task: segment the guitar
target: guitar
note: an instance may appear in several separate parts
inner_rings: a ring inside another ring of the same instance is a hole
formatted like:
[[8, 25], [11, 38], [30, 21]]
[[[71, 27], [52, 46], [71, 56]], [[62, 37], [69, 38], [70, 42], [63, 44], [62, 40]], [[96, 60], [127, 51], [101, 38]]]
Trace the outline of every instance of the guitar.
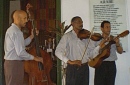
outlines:
[[[110, 40], [112, 41], [108, 41], [110, 42], [102, 48], [97, 56], [92, 59], [90, 59], [90, 61], [88, 63], [89, 66], [95, 68], [99, 67], [103, 61], [105, 59], [109, 57], [110, 53], [109, 51], [108, 53], [108, 47], [109, 47], [113, 44], [115, 44], [115, 41], [114, 40]], [[124, 37], [129, 34], [129, 31], [127, 30], [123, 32], [117, 36], [115, 37], [117, 38]], [[107, 57], [106, 55], [107, 53]]]

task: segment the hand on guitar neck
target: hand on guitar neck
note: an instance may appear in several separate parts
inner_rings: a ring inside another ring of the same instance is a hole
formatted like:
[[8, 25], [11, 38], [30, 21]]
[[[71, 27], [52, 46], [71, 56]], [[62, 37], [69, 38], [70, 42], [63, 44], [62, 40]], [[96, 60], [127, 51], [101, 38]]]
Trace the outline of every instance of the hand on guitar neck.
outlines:
[[[121, 54], [123, 51], [123, 49], [121, 45], [120, 46], [120, 41], [118, 36], [116, 37], [115, 37], [111, 35], [105, 39], [103, 39], [99, 45], [100, 46], [100, 50], [105, 47], [106, 44], [105, 43], [109, 42], [107, 43], [112, 42], [114, 43], [112, 44], [116, 44], [117, 50], [117, 52]], [[111, 45], [107, 48], [109, 50]], [[100, 52], [100, 51], [99, 50], [99, 52]]]

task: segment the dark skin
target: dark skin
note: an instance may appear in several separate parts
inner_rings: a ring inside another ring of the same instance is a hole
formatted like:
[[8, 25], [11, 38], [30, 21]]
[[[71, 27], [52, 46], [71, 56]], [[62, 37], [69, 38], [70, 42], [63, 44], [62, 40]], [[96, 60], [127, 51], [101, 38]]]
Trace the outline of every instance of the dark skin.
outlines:
[[[77, 18], [72, 22], [71, 22], [73, 29], [78, 36], [78, 32], [82, 29], [83, 25], [83, 22], [81, 18]], [[68, 60], [67, 62], [68, 64], [81, 66], [82, 63], [81, 60], [73, 60], [75, 61]]]
[[[101, 26], [102, 35], [104, 39], [102, 40], [100, 44], [99, 44], [102, 49], [105, 45], [104, 43], [110, 41], [110, 37], [109, 36], [111, 31], [111, 27], [110, 23], [105, 23], [103, 29]], [[120, 55], [123, 51], [123, 48], [120, 46], [119, 39], [117, 36], [115, 39], [114, 37], [114, 40], [116, 43], [115, 42], [117, 51]]]

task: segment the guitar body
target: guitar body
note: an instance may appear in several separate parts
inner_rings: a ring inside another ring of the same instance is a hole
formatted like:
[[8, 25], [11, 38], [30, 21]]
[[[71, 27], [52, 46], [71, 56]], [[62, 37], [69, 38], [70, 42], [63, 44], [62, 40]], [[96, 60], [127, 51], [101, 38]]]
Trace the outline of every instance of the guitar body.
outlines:
[[105, 49], [102, 53], [98, 55], [94, 58], [89, 61], [88, 64], [90, 66], [94, 68], [96, 68], [100, 66], [104, 59], [108, 58], [110, 54], [110, 49]]
[[[110, 55], [110, 46], [113, 44], [115, 44], [115, 41], [113, 40], [113, 36], [111, 36], [112, 40], [110, 40], [108, 44], [103, 47], [101, 53], [94, 58], [89, 61], [88, 64], [90, 66], [94, 68], [96, 68], [100, 66], [104, 59], [108, 58]], [[129, 34], [129, 30], [127, 30], [123, 32], [116, 37], [117, 38], [124, 37]]]

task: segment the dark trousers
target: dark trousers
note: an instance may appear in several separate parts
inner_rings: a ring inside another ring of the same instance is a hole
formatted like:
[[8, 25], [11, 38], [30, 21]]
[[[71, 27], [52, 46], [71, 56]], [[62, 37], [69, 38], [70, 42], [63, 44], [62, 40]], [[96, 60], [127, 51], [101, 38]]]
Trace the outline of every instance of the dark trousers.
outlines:
[[5, 60], [4, 64], [4, 68], [5, 78], [6, 85], [23, 85], [24, 73], [24, 68], [23, 61], [15, 60]]
[[115, 85], [116, 69], [116, 66], [115, 61], [106, 61], [102, 62], [102, 63], [99, 67], [95, 69], [95, 76], [94, 81], [94, 85]]
[[87, 63], [79, 67], [77, 66], [67, 64], [69, 65], [67, 65], [66, 78], [66, 85], [89, 85], [89, 68]]

